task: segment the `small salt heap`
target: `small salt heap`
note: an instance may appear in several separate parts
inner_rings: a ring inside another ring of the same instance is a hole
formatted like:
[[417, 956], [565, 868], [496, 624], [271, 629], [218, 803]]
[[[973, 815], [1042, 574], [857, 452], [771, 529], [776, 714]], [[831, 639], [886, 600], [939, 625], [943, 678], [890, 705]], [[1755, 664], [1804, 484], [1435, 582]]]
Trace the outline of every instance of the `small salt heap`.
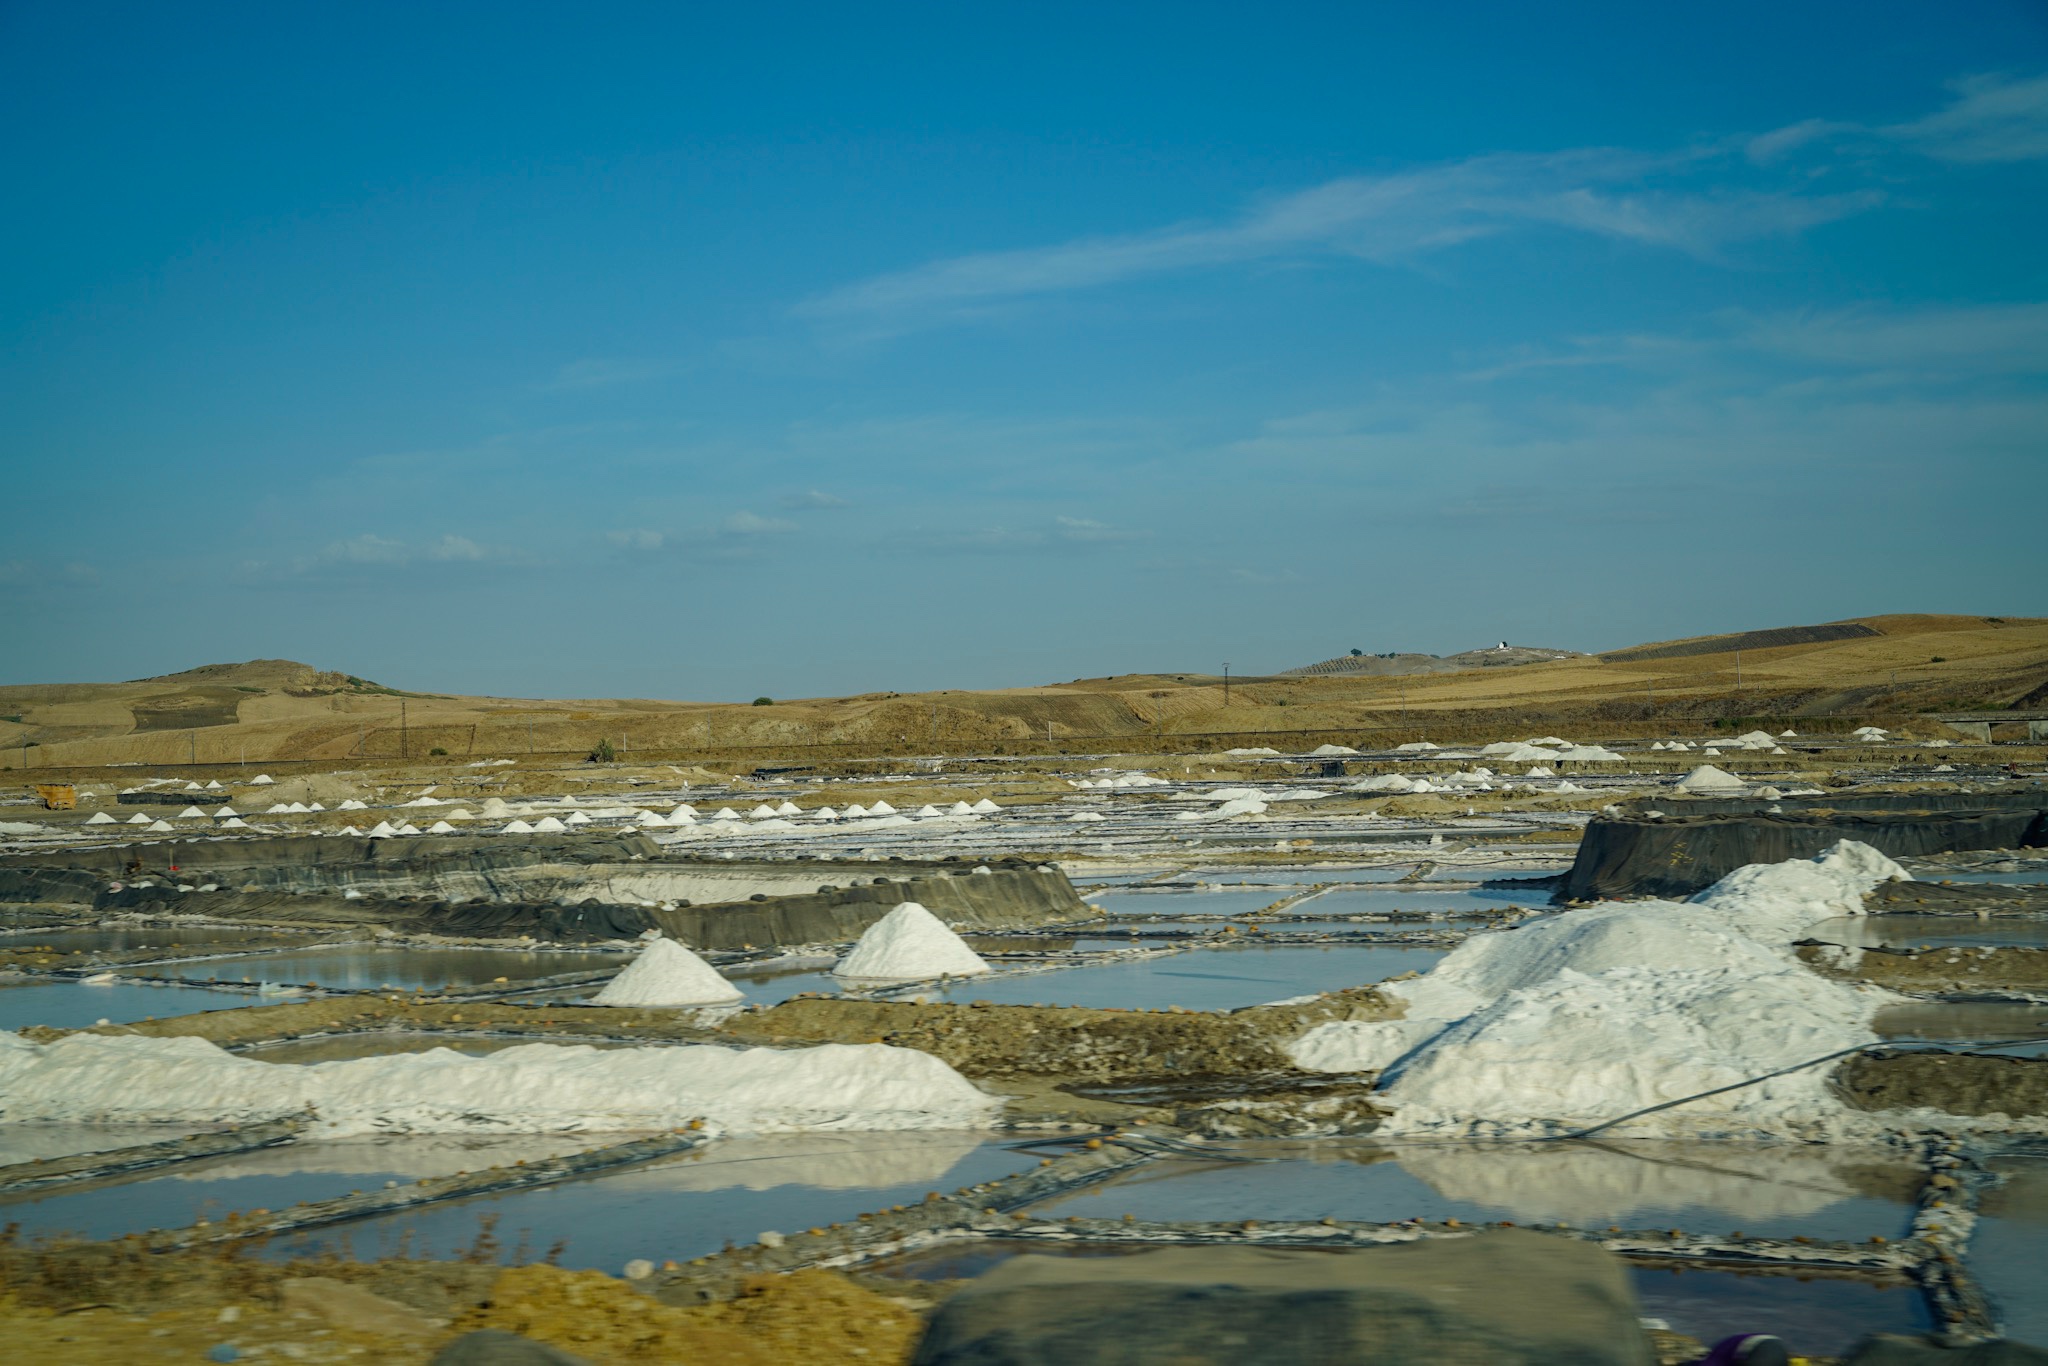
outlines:
[[837, 977], [878, 982], [906, 982], [989, 973], [989, 966], [950, 928], [918, 902], [904, 902], [865, 931], [853, 950], [832, 969]]
[[659, 938], [649, 941], [634, 961], [592, 998], [592, 1004], [609, 1006], [688, 1007], [730, 1004], [742, 1000], [742, 993], [693, 951], [671, 939]]

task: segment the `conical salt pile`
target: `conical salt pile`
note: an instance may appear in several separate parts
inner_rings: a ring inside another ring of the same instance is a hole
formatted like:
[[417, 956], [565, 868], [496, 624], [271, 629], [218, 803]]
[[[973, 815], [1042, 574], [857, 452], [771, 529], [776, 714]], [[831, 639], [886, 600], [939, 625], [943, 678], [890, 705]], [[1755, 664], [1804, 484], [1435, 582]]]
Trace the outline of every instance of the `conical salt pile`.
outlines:
[[1691, 792], [1734, 789], [1747, 786], [1742, 779], [1712, 765], [1700, 765], [1677, 783], [1678, 788]]
[[918, 902], [904, 902], [864, 932], [854, 949], [832, 969], [835, 976], [866, 981], [923, 981], [941, 977], [977, 975], [990, 971], [988, 965], [951, 929]]
[[673, 940], [662, 938], [650, 941], [632, 963], [592, 998], [592, 1004], [611, 1006], [678, 1007], [730, 1004], [742, 1000], [742, 993], [691, 950]]

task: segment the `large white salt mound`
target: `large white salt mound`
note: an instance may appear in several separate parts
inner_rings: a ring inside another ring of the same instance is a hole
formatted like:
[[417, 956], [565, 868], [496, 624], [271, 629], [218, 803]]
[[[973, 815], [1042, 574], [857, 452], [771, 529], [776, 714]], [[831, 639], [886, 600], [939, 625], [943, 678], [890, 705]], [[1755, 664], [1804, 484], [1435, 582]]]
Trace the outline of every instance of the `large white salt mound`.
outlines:
[[921, 819], [926, 819], [939, 817], [945, 814], [931, 804], [922, 805], [915, 815]]
[[559, 833], [564, 831], [568, 828], [556, 817], [548, 815], [533, 823], [533, 833]]
[[515, 819], [510, 822], [502, 829], [501, 833], [508, 834], [525, 834], [534, 832], [534, 827], [523, 820]]
[[[1825, 979], [1802, 965], [1789, 946], [1819, 920], [1862, 912], [1862, 896], [1881, 880], [1905, 876], [1900, 866], [1867, 846], [1844, 840], [1816, 859], [1744, 867], [1687, 902], [1618, 902], [1467, 940], [1427, 975], [1381, 987], [1405, 1005], [1405, 1018], [1387, 1022], [1333, 1022], [1308, 1031], [1290, 1050], [1299, 1066], [1329, 1072], [1381, 1071], [1380, 1092], [1396, 1109], [1383, 1131], [1548, 1132], [1596, 1124], [1877, 1040], [1868, 1023], [1878, 1007], [1897, 999], [1877, 988]], [[1699, 1100], [1637, 1123], [1638, 1130], [1701, 1135], [1821, 1134], [1862, 1124], [1832, 1094], [1824, 1066]]]
[[1331, 757], [1355, 755], [1361, 753], [1356, 748], [1334, 744], [1324, 744], [1310, 752], [1310, 757]]
[[1226, 754], [1230, 756], [1245, 757], [1273, 757], [1278, 755], [1280, 751], [1267, 747], [1243, 747], [1227, 750]]
[[991, 800], [985, 797], [972, 804], [971, 810], [978, 814], [990, 814], [998, 812], [1001, 808]]
[[[897, 810], [885, 800], [878, 800], [869, 808], [868, 815], [879, 817], [899, 814]], [[795, 808], [791, 808], [792, 813]]]
[[792, 802], [784, 800], [776, 808], [776, 815], [783, 817], [801, 816], [801, 809]]
[[206, 812], [195, 806], [188, 806], [178, 813], [178, 819], [192, 819], [205, 818]]
[[1347, 790], [1358, 792], [1383, 792], [1404, 793], [1412, 791], [1414, 787], [1413, 781], [1401, 775], [1392, 774], [1369, 777], [1350, 785]]
[[251, 780], [251, 785], [270, 785], [276, 781], [266, 774], [259, 774]]
[[974, 814], [974, 808], [961, 800], [956, 800], [947, 810], [948, 814], [957, 815], [965, 815]]
[[1688, 792], [1739, 789], [1746, 786], [1742, 779], [1713, 765], [1699, 765], [1675, 785]]
[[591, 999], [593, 1004], [611, 1006], [686, 1007], [728, 1004], [742, 999], [741, 991], [688, 948], [671, 939], [661, 938], [649, 941], [636, 958]]
[[146, 814], [138, 812], [127, 820], [126, 824], [133, 825], [149, 825], [152, 819]]
[[[367, 809], [367, 804], [357, 799], [350, 798], [344, 800], [336, 806], [335, 810], [362, 810]], [[502, 801], [498, 805], [503, 806]]]
[[115, 818], [103, 811], [98, 811], [91, 816], [83, 823], [89, 825], [115, 824]]
[[601, 1050], [585, 1046], [523, 1045], [478, 1057], [443, 1049], [316, 1064], [278, 1064], [236, 1057], [201, 1039], [73, 1034], [43, 1046], [0, 1032], [0, 1086], [10, 1120], [111, 1123], [251, 1123], [314, 1110], [321, 1133], [606, 1131], [674, 1129], [700, 1118], [713, 1131], [763, 1132], [808, 1129], [954, 1129], [980, 1126], [994, 1117], [998, 1103], [930, 1053], [882, 1045], [830, 1045], [788, 1050], [694, 1045]]
[[964, 976], [988, 973], [990, 967], [950, 928], [918, 902], [903, 902], [863, 933], [853, 950], [832, 969], [835, 976], [868, 981], [920, 981], [946, 976]]
[[1428, 741], [1419, 741], [1401, 744], [1395, 747], [1395, 752], [1424, 752], [1436, 750], [1440, 747]]

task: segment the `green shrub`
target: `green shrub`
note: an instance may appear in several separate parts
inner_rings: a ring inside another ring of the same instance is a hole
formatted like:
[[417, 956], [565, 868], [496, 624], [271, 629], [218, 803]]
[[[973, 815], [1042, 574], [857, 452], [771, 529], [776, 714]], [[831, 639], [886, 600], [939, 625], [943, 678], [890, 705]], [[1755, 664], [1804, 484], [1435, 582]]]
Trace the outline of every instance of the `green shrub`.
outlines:
[[770, 706], [774, 704], [773, 699], [767, 696], [759, 696], [752, 701], [751, 705], [756, 706]]
[[596, 763], [608, 763], [615, 762], [617, 757], [616, 749], [609, 739], [601, 739], [593, 748], [586, 761]]
[[449, 753], [445, 748], [436, 746], [429, 750], [429, 756], [445, 756]]

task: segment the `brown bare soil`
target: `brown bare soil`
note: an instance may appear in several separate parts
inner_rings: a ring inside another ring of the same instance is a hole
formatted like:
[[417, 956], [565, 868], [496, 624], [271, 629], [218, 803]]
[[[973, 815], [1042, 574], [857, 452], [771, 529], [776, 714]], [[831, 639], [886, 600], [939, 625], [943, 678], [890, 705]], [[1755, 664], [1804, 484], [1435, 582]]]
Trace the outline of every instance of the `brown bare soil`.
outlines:
[[628, 763], [713, 764], [724, 773], [759, 764], [910, 754], [1219, 752], [1260, 743], [1298, 752], [1327, 741], [1494, 738], [1520, 731], [1655, 733], [1714, 721], [1803, 718], [1802, 732], [1842, 729], [1867, 721], [1943, 735], [1922, 713], [2003, 708], [2048, 688], [2048, 619], [1918, 615], [1882, 617], [1638, 647], [1604, 656], [1403, 677], [1292, 676], [1231, 681], [1200, 674], [1128, 675], [1033, 687], [779, 700], [771, 706], [621, 699], [549, 700], [411, 693], [283, 660], [219, 665], [132, 683], [0, 687], [0, 723], [0, 764], [51, 770], [119, 764], [305, 764], [322, 768], [403, 761], [451, 768], [480, 759], [574, 762], [608, 739]]

